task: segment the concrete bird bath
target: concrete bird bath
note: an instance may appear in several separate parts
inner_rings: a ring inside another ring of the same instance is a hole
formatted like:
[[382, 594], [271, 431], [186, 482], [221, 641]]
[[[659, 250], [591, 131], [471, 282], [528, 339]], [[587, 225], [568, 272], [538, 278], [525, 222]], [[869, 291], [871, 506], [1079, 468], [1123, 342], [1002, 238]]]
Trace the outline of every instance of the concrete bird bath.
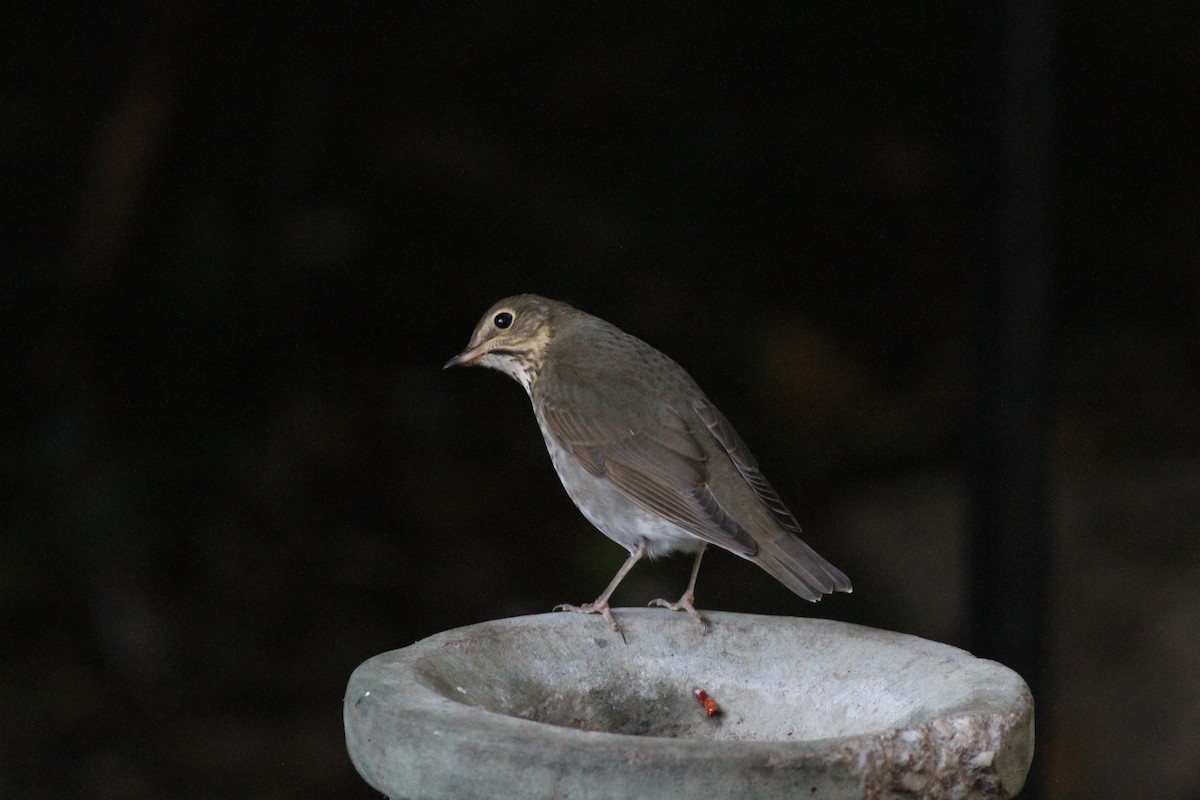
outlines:
[[[1021, 789], [1033, 755], [1033, 702], [1025, 682], [1011, 670], [958, 649], [911, 636], [818, 619], [772, 617], [705, 611], [710, 626], [706, 634], [686, 615], [646, 609], [618, 609], [627, 644], [600, 619], [560, 613], [498, 620], [448, 631], [366, 661], [351, 676], [343, 707], [350, 758], [368, 783], [391, 798], [741, 798], [1012, 797]], [[693, 692], [701, 688], [721, 710], [711, 718]]]

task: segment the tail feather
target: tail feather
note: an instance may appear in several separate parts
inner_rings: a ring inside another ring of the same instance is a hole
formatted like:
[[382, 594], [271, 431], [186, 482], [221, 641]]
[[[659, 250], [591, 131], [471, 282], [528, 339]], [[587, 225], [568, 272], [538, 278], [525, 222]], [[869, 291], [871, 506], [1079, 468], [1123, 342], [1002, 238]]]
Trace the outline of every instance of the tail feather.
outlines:
[[760, 541], [758, 551], [751, 559], [770, 574], [798, 595], [809, 601], [817, 602], [823, 595], [836, 591], [851, 592], [852, 586], [847, 576], [831, 564], [799, 538], [789, 533], [784, 533], [776, 538], [766, 541]]

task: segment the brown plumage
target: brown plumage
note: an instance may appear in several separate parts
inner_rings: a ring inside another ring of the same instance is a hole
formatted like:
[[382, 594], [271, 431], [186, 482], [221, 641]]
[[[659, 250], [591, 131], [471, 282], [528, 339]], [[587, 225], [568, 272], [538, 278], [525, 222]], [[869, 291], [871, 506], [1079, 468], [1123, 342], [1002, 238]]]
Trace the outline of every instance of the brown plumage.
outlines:
[[688, 588], [678, 602], [653, 602], [701, 618], [693, 606], [695, 581], [704, 549], [710, 543], [753, 561], [802, 598], [813, 601], [832, 591], [852, 591], [848, 578], [801, 540], [799, 525], [764, 476], [741, 438], [685, 371], [658, 350], [602, 320], [563, 303], [532, 295], [520, 295], [497, 302], [480, 320], [466, 349], [445, 365], [481, 365], [505, 372], [526, 388], [555, 467], [568, 494], [590, 522], [631, 554], [605, 591], [593, 603], [559, 608], [603, 615], [617, 631], [607, 598], [639, 558], [681, 551], [697, 554]]

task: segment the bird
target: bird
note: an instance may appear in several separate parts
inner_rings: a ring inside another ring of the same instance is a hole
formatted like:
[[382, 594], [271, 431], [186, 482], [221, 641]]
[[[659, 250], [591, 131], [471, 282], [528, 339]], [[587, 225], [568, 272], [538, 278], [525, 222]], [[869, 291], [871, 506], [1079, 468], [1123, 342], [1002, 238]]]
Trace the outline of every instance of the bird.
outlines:
[[655, 558], [677, 552], [695, 554], [689, 581], [679, 600], [656, 599], [649, 604], [689, 613], [704, 628], [707, 621], [695, 607], [695, 588], [702, 557], [710, 544], [755, 563], [800, 597], [815, 602], [828, 593], [853, 591], [849, 579], [801, 539], [801, 527], [765, 477], [741, 437], [683, 368], [652, 346], [605, 321], [565, 303], [533, 294], [520, 294], [496, 302], [478, 322], [465, 349], [442, 367], [481, 366], [504, 372], [521, 384], [527, 393], [555, 470], [570, 499], [593, 526], [630, 553], [597, 600], [580, 605], [560, 604], [554, 610], [599, 614], [625, 638], [608, 602], [620, 582], [642, 557]]

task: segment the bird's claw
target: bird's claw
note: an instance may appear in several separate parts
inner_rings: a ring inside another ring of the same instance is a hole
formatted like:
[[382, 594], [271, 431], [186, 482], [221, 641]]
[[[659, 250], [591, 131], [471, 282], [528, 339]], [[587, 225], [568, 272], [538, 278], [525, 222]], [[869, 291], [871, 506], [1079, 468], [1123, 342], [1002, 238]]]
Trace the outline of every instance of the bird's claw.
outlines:
[[578, 606], [564, 603], [555, 606], [553, 611], [567, 611], [586, 614], [601, 614], [613, 630], [620, 635], [623, 641], [627, 641], [623, 631], [613, 616], [607, 601], [599, 601], [591, 603], [587, 603]]
[[708, 622], [693, 605], [694, 597], [690, 592], [685, 594], [677, 601], [671, 602], [661, 598], [653, 600], [647, 605], [663, 607], [673, 611], [686, 611], [700, 625], [703, 630], [707, 630]]

